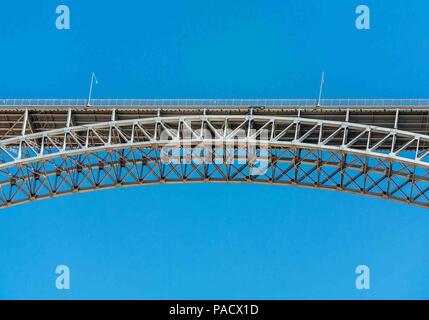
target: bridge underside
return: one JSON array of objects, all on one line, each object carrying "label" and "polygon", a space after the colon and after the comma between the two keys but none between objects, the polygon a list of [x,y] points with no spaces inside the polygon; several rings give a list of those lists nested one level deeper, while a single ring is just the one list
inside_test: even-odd
[{"label": "bridge underside", "polygon": [[193,107],[136,108],[126,107],[53,107],[9,106],[0,112],[0,207],[6,207],[31,201],[75,193],[116,187],[172,183],[217,182],[254,183],[299,186],[340,191],[377,197],[429,208],[429,163],[428,108],[391,108],[373,107],[351,108],[331,107],[321,108],[279,107],[229,107],[215,108]]},{"label": "bridge underside", "polygon": [[[213,159],[213,163],[204,163],[204,159],[186,161],[182,156],[170,157],[171,163],[167,164],[163,163],[161,149],[156,147],[137,147],[139,148],[114,149],[103,151],[98,151],[28,163],[0,172],[1,183],[0,206],[3,207],[53,197],[81,192],[118,187],[172,183],[215,182],[257,183],[291,186],[299,186],[340,191],[389,199],[425,207],[429,207],[429,170],[412,167],[405,163],[397,162],[392,163],[383,159],[343,153],[293,147],[268,147],[268,161],[248,161],[245,157],[240,158],[240,150],[234,147],[235,161],[228,162]],[[257,149],[256,154],[258,157],[261,151]]]}]

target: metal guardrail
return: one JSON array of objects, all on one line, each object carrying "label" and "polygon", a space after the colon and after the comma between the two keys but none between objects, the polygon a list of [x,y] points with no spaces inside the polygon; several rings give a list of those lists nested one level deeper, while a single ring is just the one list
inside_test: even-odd
[{"label": "metal guardrail", "polygon": [[[256,107],[313,107],[317,105],[317,99],[91,99],[90,104],[91,107],[147,107],[153,106],[160,107],[226,107],[235,107],[239,106]],[[322,99],[319,106],[344,107],[422,107],[429,106],[429,99]],[[0,99],[0,107],[62,107],[83,107],[88,106],[88,100],[84,99]]]}]

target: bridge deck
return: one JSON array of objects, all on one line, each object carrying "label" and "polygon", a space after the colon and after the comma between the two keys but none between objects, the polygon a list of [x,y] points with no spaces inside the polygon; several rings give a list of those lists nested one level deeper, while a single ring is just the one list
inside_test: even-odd
[{"label": "bridge deck", "polygon": [[316,107],[317,101],[311,99],[285,100],[273,99],[269,100],[257,99],[250,100],[234,99],[225,100],[217,99],[180,99],[126,100],[114,99],[92,100],[89,107],[87,100],[79,99],[34,100],[2,99],[0,103],[0,140],[21,135],[24,121],[24,112],[28,109],[28,121],[27,133],[46,131],[52,129],[62,128],[67,124],[68,114],[71,109],[70,125],[75,126],[117,120],[122,120],[163,116],[191,115],[206,114],[219,114],[242,115],[251,113],[255,115],[300,117],[324,120],[341,121],[348,121],[353,123],[391,128],[422,134],[429,134],[429,100],[424,99],[349,99],[321,100],[321,106]]}]

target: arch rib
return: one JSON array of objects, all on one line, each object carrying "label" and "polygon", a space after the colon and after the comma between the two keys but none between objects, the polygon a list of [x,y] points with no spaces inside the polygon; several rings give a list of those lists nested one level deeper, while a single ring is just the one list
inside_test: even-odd
[{"label": "arch rib", "polygon": [[[353,123],[296,117],[213,115],[198,115],[121,120],[70,127],[23,135],[0,141],[0,207],[71,193],[102,189],[117,186],[144,185],[157,183],[198,182],[242,182],[293,185],[363,194],[394,200],[425,207],[429,207],[429,136],[399,130]],[[189,147],[209,150],[203,161],[191,152],[189,160],[185,154]],[[224,163],[215,163],[220,158],[229,160]],[[168,162],[162,159],[169,153]],[[246,148],[244,156],[240,145]],[[219,152],[213,146],[221,146]]]}]

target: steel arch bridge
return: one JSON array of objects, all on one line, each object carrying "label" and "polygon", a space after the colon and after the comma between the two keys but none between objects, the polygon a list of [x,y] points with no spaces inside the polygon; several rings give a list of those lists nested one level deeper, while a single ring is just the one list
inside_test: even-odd
[{"label": "steel arch bridge", "polygon": [[320,107],[314,100],[92,100],[90,105],[86,100],[0,100],[0,208],[41,199],[76,193],[116,187],[170,183],[217,182],[258,183],[299,186],[340,191],[378,197],[429,208],[429,100],[323,100]]}]

